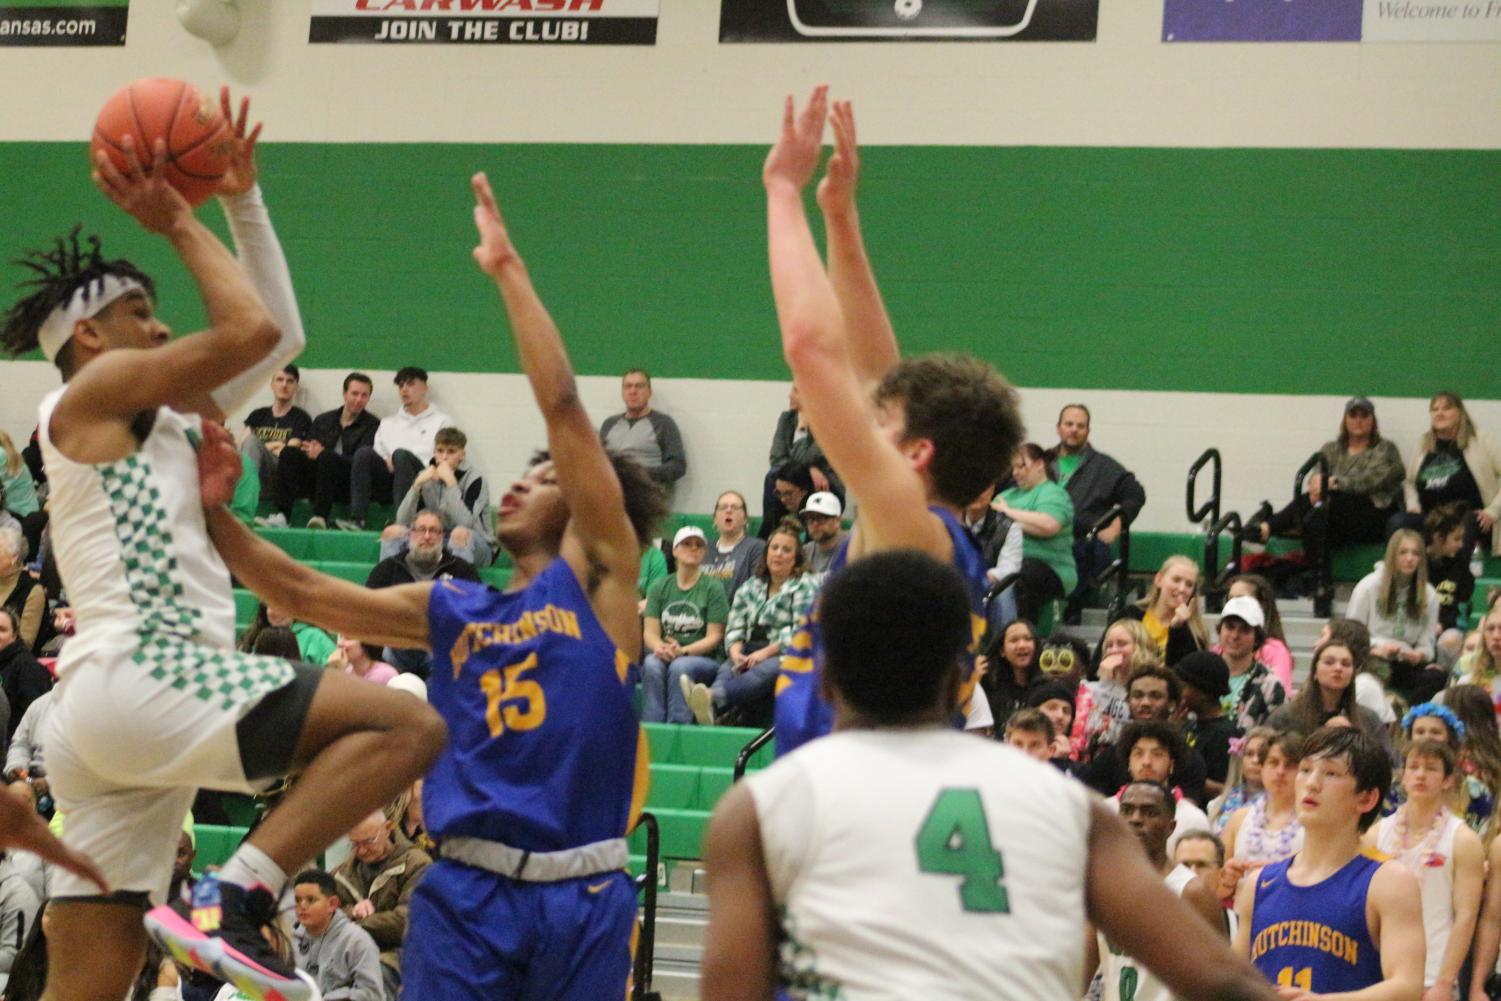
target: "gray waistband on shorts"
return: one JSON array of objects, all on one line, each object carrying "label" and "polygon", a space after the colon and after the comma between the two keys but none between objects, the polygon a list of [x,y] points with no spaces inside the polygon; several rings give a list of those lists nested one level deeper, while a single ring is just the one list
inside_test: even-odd
[{"label": "gray waistband on shorts", "polygon": [[485,839],[466,837],[444,838],[439,848],[440,856],[516,880],[531,882],[554,882],[591,876],[627,868],[629,859],[628,845],[624,838],[611,839],[557,852],[530,852]]}]

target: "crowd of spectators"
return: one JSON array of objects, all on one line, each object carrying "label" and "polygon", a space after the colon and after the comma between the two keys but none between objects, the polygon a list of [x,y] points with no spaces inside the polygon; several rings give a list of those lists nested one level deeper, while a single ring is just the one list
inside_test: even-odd
[{"label": "crowd of spectators", "polygon": [[[1406,468],[1394,444],[1381,437],[1369,399],[1348,401],[1337,438],[1321,449],[1329,475],[1310,474],[1304,494],[1281,511],[1267,509],[1244,530],[1251,541],[1301,534],[1306,548],[1386,540],[1385,558],[1357,583],[1344,618],[1329,622],[1298,690],[1273,586],[1261,575],[1238,576],[1212,632],[1204,619],[1199,566],[1186,556],[1170,557],[1091,649],[1064,633],[1044,637],[1038,628],[1056,601],[1066,625],[1090,596],[1120,534],[1140,513],[1147,494],[1129,470],[1090,444],[1090,410],[1074,403],[1059,412],[1056,446],[1022,445],[1006,482],[992,484],[961,513],[992,584],[987,633],[977,662],[984,712],[970,724],[1091,785],[1117,809],[1125,786],[1160,783],[1173,790],[1162,851],[1197,873],[1214,897],[1228,904],[1248,872],[1294,853],[1302,841],[1291,792],[1304,737],[1325,726],[1353,726],[1378,739],[1402,768],[1371,842],[1402,856],[1419,829],[1441,829],[1468,871],[1494,846],[1493,809],[1501,782],[1501,741],[1495,710],[1501,690],[1501,615],[1492,596],[1480,630],[1467,636],[1459,612],[1477,599],[1471,555],[1488,540],[1501,553],[1501,457],[1451,393],[1431,401],[1432,426]],[[640,585],[644,644],[641,679],[643,721],[766,726],[782,656],[846,539],[852,504],[801,416],[796,389],[775,426],[757,536],[744,493],[726,489],[715,500],[711,532],[690,524],[644,555]],[[370,588],[448,577],[475,581],[497,555],[490,485],[468,454],[469,437],[428,399],[428,372],[411,366],[396,373],[401,410],[383,419],[366,410],[374,383],[359,371],[344,379],[342,405],[313,417],[295,404],[301,373],[291,364],[271,380],[272,404],[249,413],[240,441],[247,476],[273,511],[261,525],[288,526],[298,500],[312,501],[308,527],[380,530],[379,558],[365,581]],[[396,997],[406,902],[429,860],[418,791],[350,831],[351,856],[329,871],[307,870],[293,880],[298,925],[287,944],[328,994],[372,1001]],[[50,813],[41,725],[50,707],[51,674],[40,660],[72,632],[69,610],[41,567],[46,546],[45,480],[38,465],[0,433],[0,712],[8,742],[4,776],[14,793]],[[260,606],[242,648],[307,661],[420,694],[431,661],[425,651],[382,648],[352,636],[330,636],[285,610]],[[605,419],[598,432],[609,447],[638,458],[668,490],[688,469],[682,438],[672,417],[653,409],[650,375],[634,369],[622,379],[623,412]],[[0,978],[15,958],[4,946],[31,925],[46,884],[24,861],[0,860]],[[1482,894],[1468,877],[1453,884],[1454,935],[1471,935]],[[1452,961],[1430,957],[1431,976],[1453,982]],[[184,982],[181,997],[213,997],[204,985]],[[1476,956],[1499,945],[1481,924]],[[389,525],[370,523],[373,501],[390,511]],[[1501,891],[1486,902],[1501,924]]]}]

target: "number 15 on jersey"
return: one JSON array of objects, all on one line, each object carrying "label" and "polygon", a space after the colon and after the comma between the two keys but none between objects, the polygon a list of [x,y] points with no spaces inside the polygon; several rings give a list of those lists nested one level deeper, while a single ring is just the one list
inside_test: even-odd
[{"label": "number 15 on jersey", "polygon": [[537,655],[533,653],[520,662],[501,669],[487,670],[478,681],[486,699],[486,720],[492,737],[499,737],[508,731],[529,731],[541,726],[546,717],[546,699],[540,683],[522,676],[537,667]]}]

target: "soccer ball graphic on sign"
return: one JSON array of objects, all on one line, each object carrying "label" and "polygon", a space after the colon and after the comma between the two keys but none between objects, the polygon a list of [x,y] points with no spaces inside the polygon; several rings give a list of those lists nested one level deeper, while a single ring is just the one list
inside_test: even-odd
[{"label": "soccer ball graphic on sign", "polygon": [[922,0],[895,0],[894,8],[897,16],[904,20],[910,20],[916,17],[920,12],[922,8]]}]

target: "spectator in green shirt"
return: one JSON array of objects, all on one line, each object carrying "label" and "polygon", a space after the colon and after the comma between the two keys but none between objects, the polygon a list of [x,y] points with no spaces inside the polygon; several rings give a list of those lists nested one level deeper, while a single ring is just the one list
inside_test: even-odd
[{"label": "spectator in green shirt", "polygon": [[259,634],[270,628],[288,628],[297,640],[301,661],[318,667],[324,664],[337,647],[333,637],[317,627],[305,622],[295,620],[281,611],[271,609],[262,601],[258,606],[254,622],[241,639],[240,650],[253,653]]},{"label": "spectator in green shirt", "polygon": [[687,698],[697,723],[708,724],[716,722],[717,713],[732,712],[740,721],[753,724],[770,718],[774,686],[780,673],[782,648],[790,641],[802,614],[811,606],[819,584],[807,571],[801,540],[801,524],[788,517],[772,531],[759,571],[738,589],[730,613],[725,639],[728,658],[721,664],[712,684],[694,683]]},{"label": "spectator in green shirt", "polygon": [[704,531],[694,526],[685,526],[677,531],[673,544],[676,572],[655,582],[647,594],[643,633],[645,653],[642,664],[643,721],[688,724],[694,719],[685,697],[693,683],[711,681],[719,666],[719,657],[730,606],[722,582],[701,572],[707,549]]},{"label": "spectator in green shirt", "polygon": [[1020,447],[1012,464],[1014,486],[1000,494],[992,505],[997,511],[1012,518],[1021,527],[1024,537],[1022,565],[1016,587],[1018,616],[1029,621],[1038,621],[1041,609],[1048,601],[1068,595],[1078,583],[1073,547],[1074,506],[1066,490],[1048,478],[1045,452],[1036,443],[1027,442]]},{"label": "spectator in green shirt", "polygon": [[638,574],[637,588],[640,614],[645,614],[647,596],[655,583],[669,575],[665,557],[657,544],[649,544],[643,551]]}]

